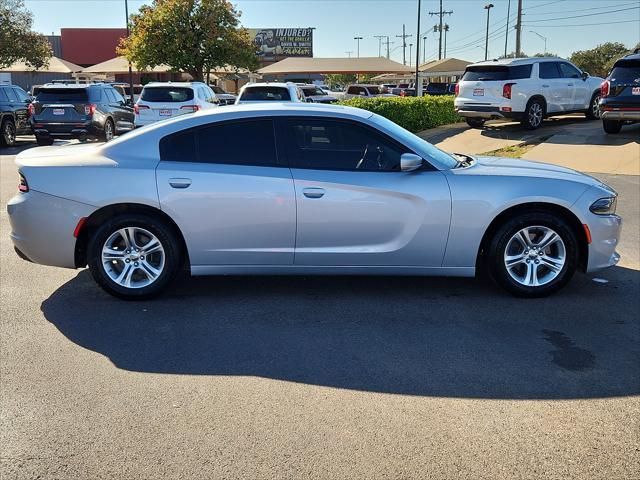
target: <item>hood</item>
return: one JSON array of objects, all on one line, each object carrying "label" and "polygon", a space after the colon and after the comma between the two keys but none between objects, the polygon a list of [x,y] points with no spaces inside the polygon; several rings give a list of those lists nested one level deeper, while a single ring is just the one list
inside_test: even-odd
[{"label": "hood", "polygon": [[71,145],[35,147],[25,150],[17,155],[15,161],[16,165],[20,168],[27,167],[44,167],[61,166],[59,167],[71,166],[75,167],[82,166],[117,166],[116,162],[102,155],[102,148],[104,144],[73,144]]},{"label": "hood", "polygon": [[235,99],[236,97],[235,95],[226,93],[227,94],[216,94],[216,97],[227,100],[231,99]]},{"label": "hood", "polygon": [[457,174],[458,172],[473,175],[484,175],[514,177],[530,177],[572,181],[590,186],[601,186],[602,182],[595,178],[569,168],[546,163],[525,160],[512,158],[496,157],[484,157],[480,156],[475,158],[476,162],[470,167],[463,169],[456,169],[452,171]]},{"label": "hood", "polygon": [[312,99],[317,102],[327,103],[331,102],[335,102],[339,100],[335,97],[330,95],[313,95],[309,96],[305,96],[308,98]]}]

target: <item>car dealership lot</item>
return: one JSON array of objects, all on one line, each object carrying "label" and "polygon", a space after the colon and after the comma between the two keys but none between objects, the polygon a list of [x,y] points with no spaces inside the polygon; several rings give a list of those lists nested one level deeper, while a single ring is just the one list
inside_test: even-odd
[{"label": "car dealership lot", "polygon": [[639,469],[640,322],[638,318],[640,279],[640,185],[637,176],[596,174],[620,193],[619,212],[624,218],[620,266],[591,276],[579,274],[558,296],[526,301],[510,297],[486,282],[462,279],[381,277],[236,277],[183,280],[169,294],[151,302],[130,303],[116,300],[98,290],[86,271],[63,270],[26,263],[13,254],[5,205],[16,190],[17,176],[12,154],[0,159],[2,208],[0,248],[1,286],[2,464],[3,478],[197,477],[201,478],[364,477],[490,478],[525,477],[632,478]]}]

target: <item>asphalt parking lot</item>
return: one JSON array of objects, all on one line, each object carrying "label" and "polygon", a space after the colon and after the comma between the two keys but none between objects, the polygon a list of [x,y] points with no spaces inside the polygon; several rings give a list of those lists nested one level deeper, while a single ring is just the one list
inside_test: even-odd
[{"label": "asphalt parking lot", "polygon": [[21,261],[12,250],[5,205],[16,191],[17,177],[13,155],[30,144],[26,142],[0,156],[0,311],[1,435],[0,478],[459,478],[639,478],[640,463],[640,176],[594,174],[620,192],[618,211],[625,220],[618,267],[592,275],[578,274],[563,292],[547,299],[525,300],[513,298],[484,281],[467,279],[374,277],[237,277],[182,279],[168,295],[151,302],[123,302],[110,297],[93,284],[88,272],[50,268]]}]

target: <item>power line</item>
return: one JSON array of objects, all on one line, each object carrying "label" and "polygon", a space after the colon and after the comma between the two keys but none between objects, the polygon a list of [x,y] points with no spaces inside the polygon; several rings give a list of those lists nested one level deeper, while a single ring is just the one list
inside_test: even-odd
[{"label": "power line", "polygon": [[[535,28],[562,27],[579,27],[586,26],[603,25],[607,25],[627,23],[637,23],[637,20],[625,20],[623,21],[604,22],[590,23],[573,24],[555,25],[535,25]],[[528,25],[523,23],[523,27],[524,26]]]},{"label": "power line", "polygon": [[608,12],[602,12],[594,13],[579,15],[565,17],[561,17],[545,19],[532,20],[527,23],[534,23],[554,21],[566,19],[570,19],[587,17],[592,16],[599,16],[624,11],[640,9],[640,5],[628,8],[606,11]]},{"label": "power line", "polygon": [[[572,13],[576,10],[564,10],[562,11],[548,12],[532,13],[528,14],[529,16],[552,15],[567,13]],[[607,5],[609,6],[586,8],[580,9],[580,11],[605,10],[611,8],[611,5]],[[614,6],[617,7],[623,7],[631,5],[637,5],[638,1],[633,1],[635,2],[622,3]]]}]

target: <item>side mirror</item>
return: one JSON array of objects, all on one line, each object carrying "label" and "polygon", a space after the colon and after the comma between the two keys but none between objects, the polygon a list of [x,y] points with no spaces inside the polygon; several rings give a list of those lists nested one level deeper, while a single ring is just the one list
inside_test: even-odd
[{"label": "side mirror", "polygon": [[585,80],[590,76],[588,72],[582,72],[581,77],[584,81]]},{"label": "side mirror", "polygon": [[409,172],[414,171],[422,167],[423,163],[423,159],[418,155],[410,153],[405,153],[401,155],[401,171],[405,172]]},{"label": "side mirror", "polygon": [[309,103],[314,103],[314,100],[311,98],[306,98],[306,102]]}]

